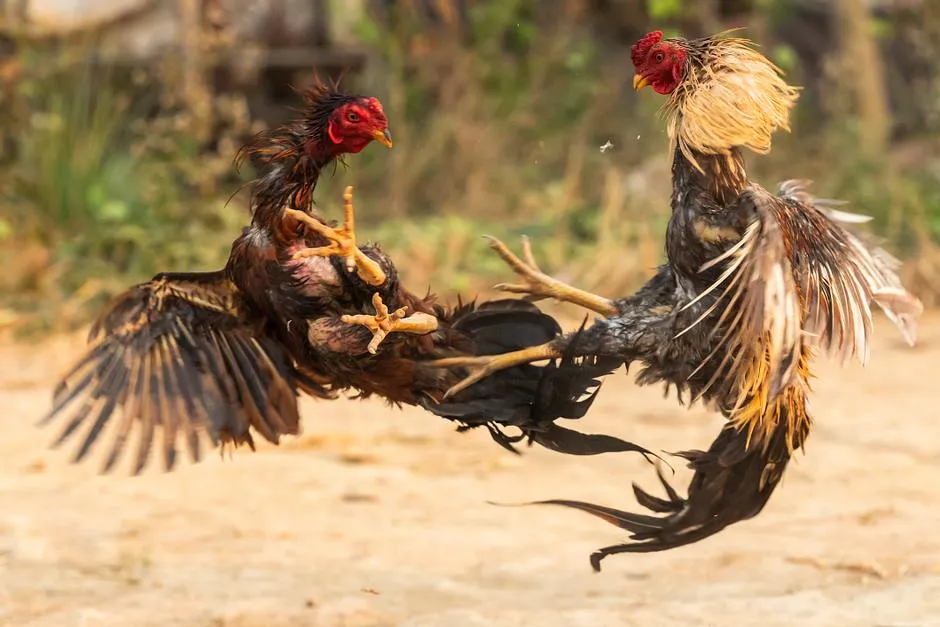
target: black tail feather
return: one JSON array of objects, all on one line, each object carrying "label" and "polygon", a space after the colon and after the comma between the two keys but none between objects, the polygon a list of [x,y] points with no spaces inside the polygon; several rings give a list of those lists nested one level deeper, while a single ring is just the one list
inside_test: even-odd
[{"label": "black tail feather", "polygon": [[[781,424],[764,447],[747,446],[747,434],[729,426],[725,427],[707,451],[688,451],[674,454],[687,460],[695,472],[690,484],[688,497],[683,500],[657,467],[657,473],[667,498],[655,497],[635,484],[633,488],[638,504],[653,512],[666,515],[661,517],[627,512],[580,501],[556,499],[529,503],[558,505],[577,509],[599,517],[629,532],[632,542],[602,548],[591,555],[591,564],[595,571],[600,571],[600,563],[606,556],[624,553],[642,553],[663,551],[694,543],[713,535],[730,525],[756,516],[764,507],[781,479],[791,456],[786,426]],[[805,432],[795,439],[800,443],[807,437]]]},{"label": "black tail feather", "polygon": [[[611,452],[638,452],[649,458],[656,455],[635,444],[607,435],[585,434],[555,425],[557,419],[579,419],[587,413],[599,392],[600,378],[611,373],[622,365],[622,360],[596,357],[576,357],[576,346],[586,324],[586,318],[578,331],[571,336],[564,355],[545,366],[523,365],[496,372],[442,404],[426,400],[422,404],[430,412],[460,423],[459,432],[485,425],[495,441],[508,450],[518,452],[513,445],[524,439],[558,452],[575,455],[593,455]],[[561,336],[561,329],[553,318],[541,312],[534,304],[519,299],[487,302],[454,322],[454,328],[470,337],[478,355],[500,354],[547,343]],[[509,435],[503,430],[513,426],[521,431],[520,435]]]}]

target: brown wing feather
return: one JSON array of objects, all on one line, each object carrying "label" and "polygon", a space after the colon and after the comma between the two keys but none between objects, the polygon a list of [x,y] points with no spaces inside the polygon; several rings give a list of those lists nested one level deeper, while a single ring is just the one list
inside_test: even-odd
[{"label": "brown wing feather", "polygon": [[915,320],[922,310],[921,302],[904,289],[887,254],[844,229],[839,223],[860,222],[858,217],[831,208],[836,202],[812,199],[800,182],[788,181],[782,184],[779,198],[753,183],[740,196],[734,209],[754,216],[737,245],[703,266],[703,270],[725,263],[722,274],[696,301],[708,293],[721,290],[718,300],[693,325],[715,310],[723,311],[715,328],[722,335],[703,364],[722,357],[703,393],[720,381],[736,392],[736,402],[728,410],[732,421],[751,430],[760,425],[765,436],[775,425],[763,423],[767,407],[789,385],[802,385],[797,366],[804,345],[818,347],[843,361],[857,356],[863,364],[867,361],[872,330],[871,301],[877,302],[896,323],[909,343],[913,343],[916,331]]},{"label": "brown wing feather", "polygon": [[172,469],[176,461],[178,440],[182,437],[194,461],[201,458],[200,441],[205,433],[214,445],[228,442],[253,444],[251,429],[275,444],[281,435],[299,433],[296,387],[315,390],[317,386],[295,371],[283,349],[245,316],[237,289],[220,273],[161,275],[118,296],[91,328],[89,348],[55,388],[52,410],[41,420],[42,425],[56,418],[65,418],[65,425],[55,444],[59,446],[84,427],[85,436],[74,457],[75,463],[84,459],[111,421],[119,423],[103,471],[108,472],[118,461],[135,426],[140,435],[136,453],[135,472],[140,472],[147,462],[159,427],[163,435],[158,440],[166,470]]},{"label": "brown wing feather", "polygon": [[[787,210],[781,213],[778,219],[791,224],[791,230],[803,229],[803,243],[820,242],[834,242],[833,246],[808,246],[812,254],[799,255],[801,248],[794,251],[795,255],[805,262],[796,268],[809,288],[814,288],[824,276],[827,280],[834,271],[840,292],[862,302],[863,319],[861,327],[856,326],[854,347],[864,349],[859,353],[864,363],[867,356],[868,338],[871,332],[869,302],[874,301],[898,328],[906,342],[912,346],[916,343],[917,319],[923,311],[923,303],[905,289],[896,271],[900,266],[900,262],[879,246],[869,234],[852,232],[848,226],[870,221],[869,217],[834,209],[847,203],[838,200],[815,198],[808,193],[809,181],[789,180],[780,184],[778,194]],[[806,332],[822,334],[824,347],[831,350],[833,325],[825,315],[820,318],[811,318],[805,328]],[[825,290],[806,289],[809,296],[821,293],[825,296]],[[808,312],[815,312],[817,303],[813,303]],[[853,346],[842,337],[841,345]],[[864,329],[864,340],[859,332],[859,328]],[[812,224],[809,229],[803,223]]]}]

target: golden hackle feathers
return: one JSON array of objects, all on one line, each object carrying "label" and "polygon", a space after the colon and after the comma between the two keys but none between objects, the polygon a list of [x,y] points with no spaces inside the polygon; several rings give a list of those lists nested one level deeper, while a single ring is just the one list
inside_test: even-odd
[{"label": "golden hackle feathers", "polygon": [[716,267],[722,270],[713,284],[685,307],[689,307],[721,289],[717,299],[688,328],[696,326],[717,311],[721,311],[713,332],[721,338],[693,376],[707,364],[721,360],[700,396],[719,383],[736,396],[728,411],[732,422],[769,435],[774,423],[764,417],[785,391],[805,385],[800,365],[809,348],[816,345],[842,361],[857,356],[863,364],[867,361],[872,330],[871,301],[876,302],[901,331],[907,343],[913,344],[916,334],[916,317],[923,311],[920,301],[905,291],[896,273],[897,264],[887,253],[840,226],[863,223],[867,219],[838,209],[840,201],[812,198],[804,181],[782,182],[777,198],[755,185],[747,184],[742,161],[734,158],[734,149],[745,147],[759,153],[768,153],[775,130],[789,130],[789,113],[799,97],[799,89],[784,82],[782,71],[744,39],[724,35],[691,41],[675,40],[687,51],[684,77],[664,107],[670,139],[689,163],[705,174],[695,155],[726,155],[721,168],[747,186],[737,200],[725,203],[739,211],[752,211],[756,218],[735,245],[702,267],[703,272]]},{"label": "golden hackle feathers", "polygon": [[740,387],[736,405],[729,417],[729,422],[740,431],[746,431],[748,447],[753,440],[764,448],[770,444],[777,429],[781,427],[781,418],[787,421],[783,426],[787,435],[787,450],[791,453],[801,445],[811,424],[811,419],[806,409],[806,401],[810,390],[808,382],[810,375],[809,363],[812,356],[811,349],[801,344],[800,353],[793,361],[792,382],[774,395],[768,382],[773,380],[770,371],[774,365],[767,341],[753,343],[756,348],[765,348],[762,353],[749,354],[750,361],[745,362],[738,381]]},{"label": "golden hackle feathers", "polygon": [[789,113],[799,96],[799,88],[788,85],[782,78],[782,70],[754,48],[752,43],[745,39],[720,35],[685,43],[688,48],[686,74],[664,107],[669,137],[691,163],[701,171],[692,153],[727,155],[733,147],[746,147],[763,155],[770,151],[772,134],[778,129],[789,131]]}]

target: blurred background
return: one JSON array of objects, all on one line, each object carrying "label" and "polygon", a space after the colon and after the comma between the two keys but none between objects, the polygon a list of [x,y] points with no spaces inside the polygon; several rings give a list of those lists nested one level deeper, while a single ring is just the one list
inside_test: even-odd
[{"label": "blurred background", "polygon": [[509,274],[479,238],[485,232],[513,241],[523,232],[532,237],[543,268],[587,288],[615,295],[636,287],[662,258],[670,186],[667,142],[657,110],[664,100],[650,92],[632,93],[629,46],[647,30],[662,29],[669,35],[697,36],[739,26],[804,89],[791,134],[779,134],[771,156],[748,158],[752,174],[767,187],[784,178],[812,178],[816,194],[850,200],[850,210],[875,216],[874,227],[904,261],[908,286],[930,305],[940,292],[940,3],[920,0],[0,0],[0,334],[20,336],[72,329],[88,321],[109,296],[158,272],[220,268],[248,215],[247,192],[239,187],[254,173],[236,172],[232,162],[237,147],[259,129],[286,121],[299,101],[291,86],[309,85],[314,75],[340,80],[345,90],[379,96],[389,116],[396,148],[371,147],[319,186],[316,199],[326,216],[337,218],[342,186],[356,184],[362,237],[378,240],[391,252],[412,290],[431,284],[440,293],[484,291]]},{"label": "blurred background", "polygon": [[[940,0],[0,0],[0,515],[0,625],[7,627],[570,627],[574,625],[936,626],[940,610],[940,482],[936,481],[940,424],[935,418],[940,323],[926,315],[913,350],[880,318],[869,367],[820,359],[813,387],[814,434],[761,516],[682,550],[608,560],[600,577],[589,572],[589,552],[626,539],[622,531],[573,511],[490,506],[547,498],[573,498],[634,510],[630,480],[659,495],[652,468],[638,455],[560,456],[537,446],[511,456],[479,431],[463,434],[419,409],[393,410],[379,400],[329,403],[302,398],[303,434],[222,460],[215,454],[166,474],[154,463],[143,477],[97,476],[102,458],[77,466],[68,462],[76,448],[48,449],[61,427],[40,432],[33,425],[49,408],[52,379],[83,348],[82,328],[110,296],[160,271],[217,270],[249,217],[246,183],[255,173],[233,168],[234,153],[255,131],[289,120],[300,103],[294,91],[319,76],[383,101],[395,142],[393,151],[374,144],[320,183],[315,198],[325,216],[339,219],[343,186],[356,184],[359,233],[389,249],[410,289],[485,294],[511,274],[479,237],[494,234],[519,250],[518,235],[530,235],[543,270],[609,296],[635,289],[663,258],[664,229],[669,215],[670,161],[658,95],[631,89],[630,44],[650,29],[693,37],[739,26],[804,89],[789,133],[779,133],[770,156],[747,156],[751,176],[770,188],[784,178],[813,178],[817,195],[850,201],[849,210],[875,216],[873,227],[904,263],[906,285],[930,306],[940,297]],[[616,435],[662,452],[707,447],[725,421],[706,407],[681,408],[657,386],[637,387],[622,375],[608,382],[577,430]],[[689,473],[673,459],[675,484],[683,490]]]}]

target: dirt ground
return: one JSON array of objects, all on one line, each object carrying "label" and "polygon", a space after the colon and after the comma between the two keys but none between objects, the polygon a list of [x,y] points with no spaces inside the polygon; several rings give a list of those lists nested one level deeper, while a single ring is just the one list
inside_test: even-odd
[{"label": "dirt ground", "polygon": [[[582,513],[549,507],[501,508],[485,502],[567,497],[616,506],[632,505],[631,480],[653,487],[654,469],[634,455],[571,458],[533,448],[518,458],[502,450],[483,432],[457,434],[450,425],[420,411],[390,409],[378,402],[304,400],[305,435],[256,452],[238,451],[232,460],[209,459],[165,475],[155,464],[142,477],[96,475],[100,456],[79,467],[66,463],[72,448],[48,450],[56,429],[38,430],[33,423],[48,408],[51,383],[80,345],[80,338],[64,338],[44,347],[0,346],[0,625],[12,627],[150,627],[406,626],[410,627],[687,625],[940,626],[940,422],[936,414],[940,368],[940,316],[923,321],[920,346],[907,350],[884,319],[878,321],[870,366],[821,364],[815,386],[816,431],[763,514],[696,545],[663,554],[611,557],[595,575],[587,562],[590,551],[623,539],[619,530]],[[578,428],[632,437],[649,447],[670,450],[705,446],[718,431],[720,420],[701,409],[683,410],[657,388],[637,388],[621,373],[607,381],[591,415]]]}]

